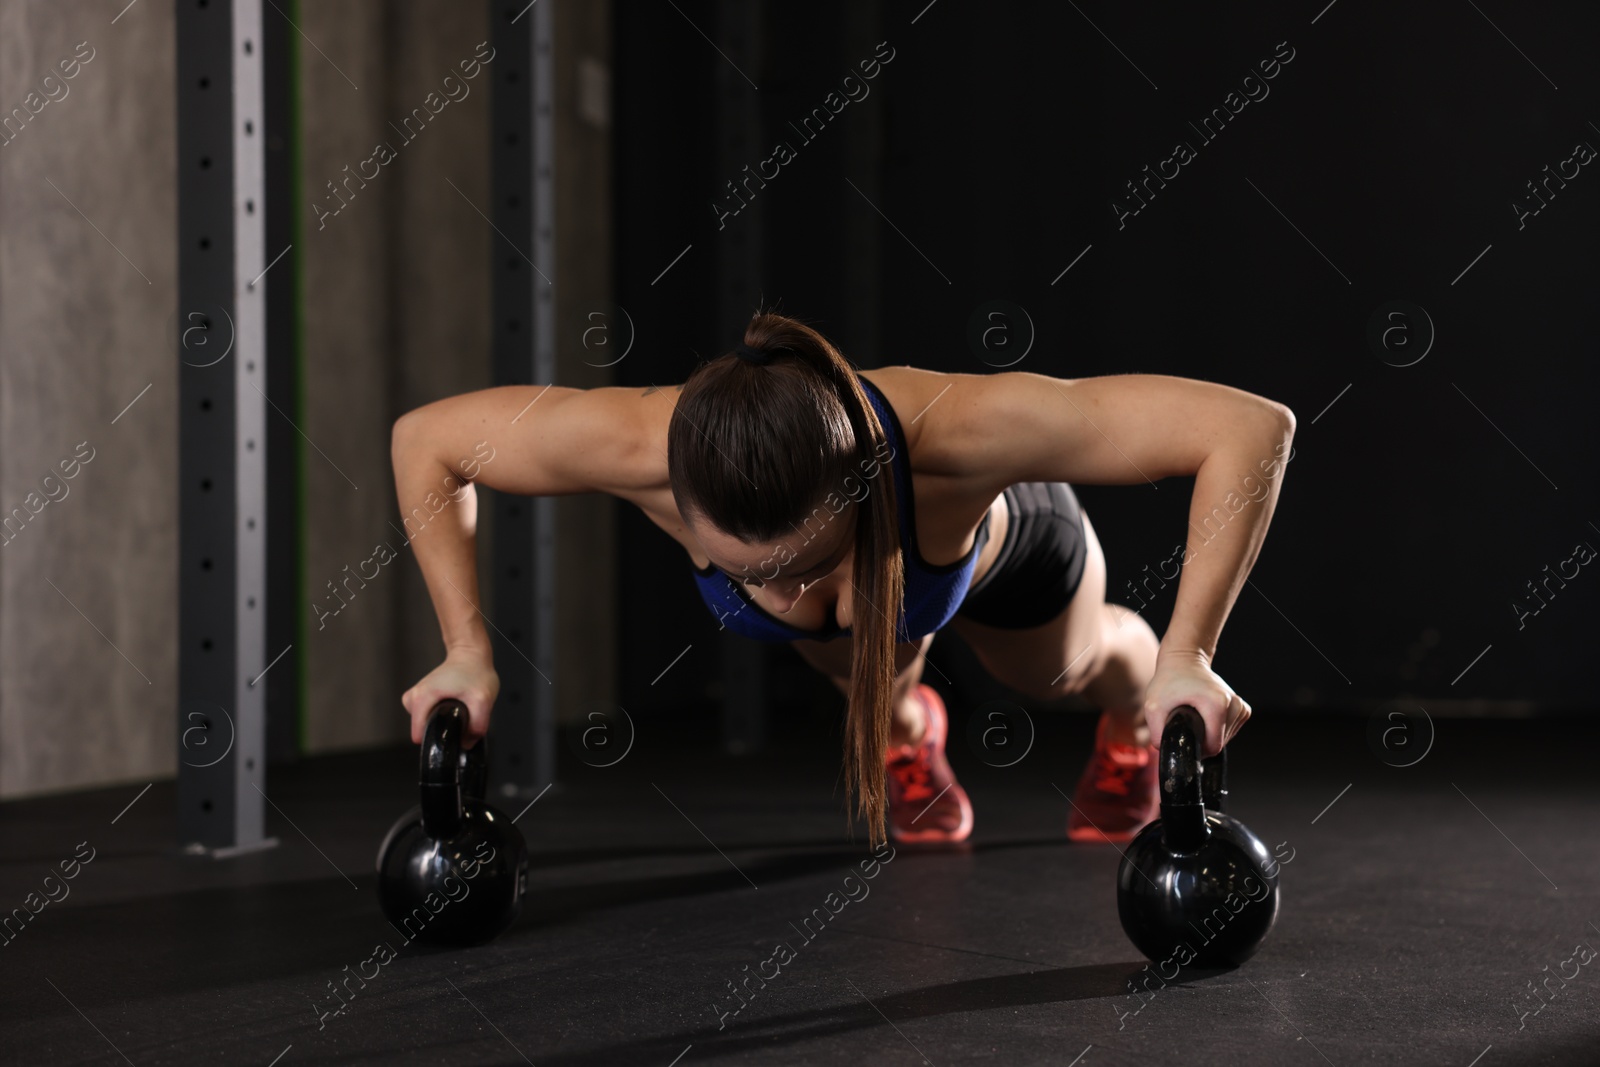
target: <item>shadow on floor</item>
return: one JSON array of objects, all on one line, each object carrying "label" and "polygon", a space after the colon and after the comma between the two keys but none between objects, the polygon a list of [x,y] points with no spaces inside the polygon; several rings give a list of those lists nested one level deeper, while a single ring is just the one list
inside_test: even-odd
[{"label": "shadow on floor", "polygon": [[[612,1045],[566,1054],[546,1054],[538,1058],[542,1067],[597,1067],[626,1062],[649,1062],[652,1058],[675,1055],[692,1043],[698,1060],[804,1042],[883,1025],[886,1019],[898,1022],[977,1011],[1126,996],[1129,981],[1147,965],[1142,961],[1098,964],[958,981],[912,989],[867,1001],[863,995],[855,1005],[842,1005],[757,1018],[718,1014],[739,1003],[731,993],[719,1005],[706,1004],[707,1018],[719,1018],[724,1025],[683,1031],[673,1036]],[[1184,983],[1203,981],[1228,972],[1211,970],[1186,975]],[[854,986],[845,975],[838,975],[840,989],[847,994]]]}]

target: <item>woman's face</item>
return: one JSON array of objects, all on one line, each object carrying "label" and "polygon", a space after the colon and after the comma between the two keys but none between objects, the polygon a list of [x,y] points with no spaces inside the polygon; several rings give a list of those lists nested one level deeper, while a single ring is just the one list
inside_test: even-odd
[{"label": "woman's face", "polygon": [[703,521],[691,526],[713,564],[733,580],[764,591],[776,614],[787,613],[808,589],[839,573],[847,576],[853,563],[857,506],[851,505],[820,528],[813,526],[782,539],[762,544],[748,544]]}]

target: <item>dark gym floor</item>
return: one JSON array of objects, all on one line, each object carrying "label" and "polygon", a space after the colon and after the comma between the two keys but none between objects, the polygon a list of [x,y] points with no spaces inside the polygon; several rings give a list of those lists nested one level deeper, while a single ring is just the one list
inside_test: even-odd
[{"label": "dark gym floor", "polygon": [[[449,952],[402,942],[376,908],[372,860],[384,829],[414,798],[414,749],[319,758],[273,773],[268,824],[280,848],[220,863],[174,854],[171,783],[159,783],[121,815],[141,785],[0,805],[0,907],[10,910],[85,841],[95,851],[61,902],[48,905],[4,949],[0,1060],[7,1064],[537,1064],[541,1067],[640,1064],[1180,1064],[1598,1064],[1600,1055],[1600,965],[1571,963],[1577,945],[1600,946],[1600,803],[1593,784],[1600,732],[1593,717],[1439,721],[1433,749],[1414,767],[1387,767],[1369,745],[1366,719],[1262,711],[1232,746],[1232,811],[1284,856],[1280,921],[1258,955],[1239,970],[1186,976],[1138,1000],[1127,986],[1144,965],[1115,918],[1115,849],[1068,844],[1062,834],[1069,793],[1089,748],[1088,716],[1054,719],[1021,764],[988,768],[957,740],[950,752],[978,812],[969,846],[927,854],[905,848],[809,943],[791,926],[819,907],[868,850],[845,836],[831,737],[745,759],[676,753],[644,741],[611,769],[563,764],[562,781],[519,820],[533,854],[529,901],[518,924],[490,946]],[[398,955],[334,1018],[328,985],[386,940]],[[783,939],[796,955],[739,1014],[727,986],[758,966]],[[1556,992],[1535,1015],[1531,983]]]}]

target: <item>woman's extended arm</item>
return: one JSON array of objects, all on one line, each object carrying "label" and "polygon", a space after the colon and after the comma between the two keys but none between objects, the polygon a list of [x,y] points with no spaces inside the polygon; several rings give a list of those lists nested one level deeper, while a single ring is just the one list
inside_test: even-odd
[{"label": "woman's extended arm", "polygon": [[[1206,723],[1205,753],[1214,753],[1247,720],[1251,709],[1210,668],[1223,624],[1260,550],[1279,493],[1295,427],[1295,417],[1287,406],[1228,386],[1168,376],[1135,374],[1071,380],[1020,371],[989,375],[932,375],[918,386],[931,405],[919,441],[919,459],[943,473],[992,481],[995,492],[1016,481],[1059,480],[1085,484],[1142,484],[1175,475],[1195,476],[1181,578],[1171,621],[1162,640],[1156,673],[1146,692],[1146,718],[1154,737],[1159,737],[1169,712],[1185,703],[1197,707]],[[949,395],[932,404],[948,385]]]},{"label": "woman's extended arm", "polygon": [[475,484],[522,495],[557,495],[609,489],[626,484],[642,430],[626,406],[636,390],[580,390],[563,387],[507,386],[446,398],[405,414],[393,424],[391,454],[402,524],[438,615],[446,660],[405,693],[401,700],[412,720],[412,741],[420,743],[427,715],[440,699],[458,698],[468,707],[471,741],[486,733],[499,682],[493,669],[490,639],[480,605],[475,554],[477,514]]},{"label": "woman's extended arm", "polygon": [[1210,669],[1222,628],[1260,551],[1292,451],[1295,420],[1288,408],[1281,409],[1282,417],[1239,427],[1210,452],[1195,474],[1181,574],[1172,615],[1161,641],[1155,676],[1147,690],[1145,712],[1154,737],[1159,738],[1168,714],[1186,703],[1198,708],[1207,727],[1203,754],[1215,754],[1248,719],[1252,708]]},{"label": "woman's extended arm", "polygon": [[488,656],[489,638],[478,609],[477,577],[475,564],[476,492],[472,481],[484,463],[498,459],[498,450],[485,438],[475,443],[471,453],[449,460],[436,424],[422,419],[414,412],[396,421],[391,438],[391,455],[403,532],[418,561],[438,617],[446,651],[472,652]]}]

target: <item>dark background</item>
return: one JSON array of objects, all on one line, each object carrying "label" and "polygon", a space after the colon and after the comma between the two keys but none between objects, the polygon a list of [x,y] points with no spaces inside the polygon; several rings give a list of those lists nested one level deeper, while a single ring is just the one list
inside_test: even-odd
[{"label": "dark background", "polygon": [[[1256,708],[1358,708],[1389,699],[1447,714],[1567,708],[1589,701],[1587,660],[1600,584],[1585,568],[1520,629],[1511,603],[1583,541],[1600,546],[1591,469],[1596,215],[1600,184],[1588,165],[1520,229],[1511,203],[1580,141],[1600,146],[1591,46],[1600,24],[1594,9],[1326,3],[1143,6],[954,2],[718,4],[620,4],[615,48],[617,293],[639,328],[636,351],[618,367],[620,384],[673,383],[738,341],[745,317],[760,303],[813,322],[861,368],[900,364],[967,373],[993,370],[967,343],[969,319],[984,302],[1003,299],[1026,310],[1036,339],[1017,369],[1070,378],[1138,371],[1223,382],[1289,404],[1299,416],[1296,451],[1263,552],[1228,621],[1216,668]],[[666,663],[689,641],[728,642],[697,597],[683,552],[622,504],[623,663]],[[1109,599],[1135,604],[1125,585],[1183,541],[1192,479],[1157,483],[1080,489],[1109,558]],[[625,670],[625,705],[675,714],[682,730],[714,729],[704,676]],[[789,130],[883,40],[896,50],[864,101],[848,105],[811,144]],[[1369,318],[1396,299],[1423,307],[1437,337],[1420,363],[1396,349],[1386,363],[1366,341]],[[770,646],[781,708],[831,714],[839,698],[785,646]],[[1110,202],[1181,139],[1198,155],[1120,230]],[[1191,129],[1283,42],[1295,55],[1209,144]],[[798,156],[721,230],[712,205],[781,138]],[[1177,584],[1171,582],[1145,614],[1161,634]],[[930,654],[960,664],[958,641],[946,634]]]}]

